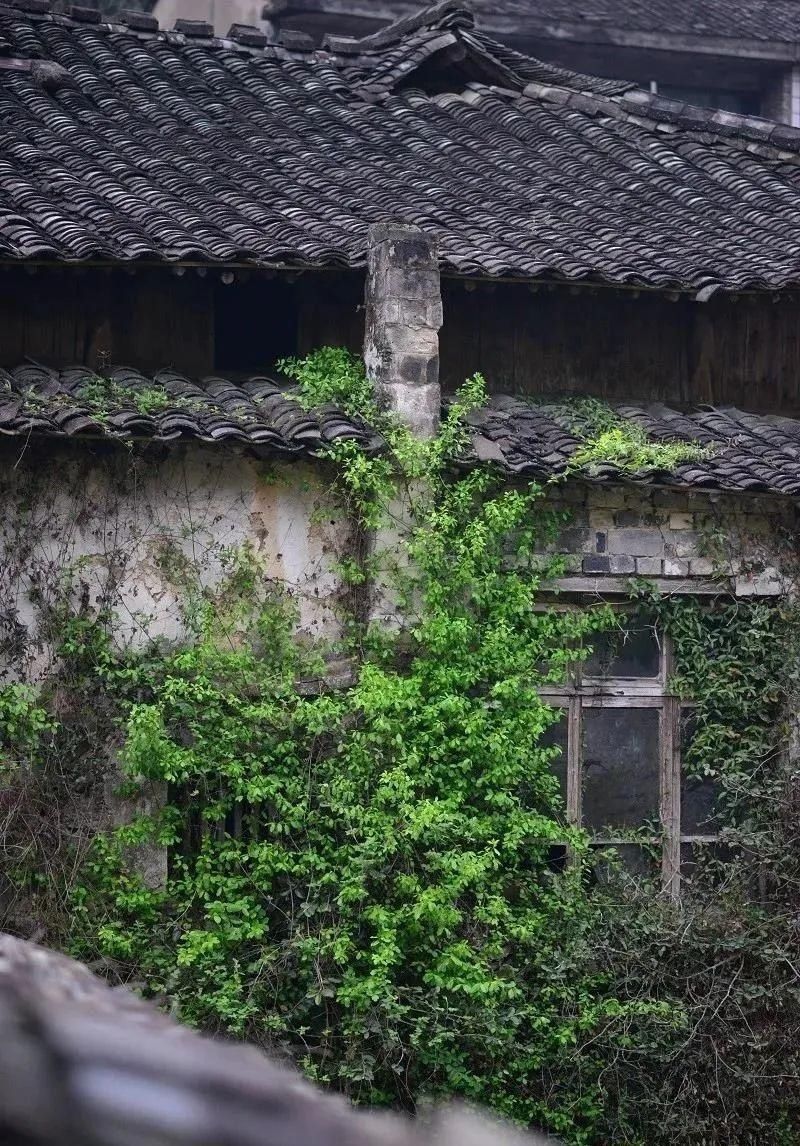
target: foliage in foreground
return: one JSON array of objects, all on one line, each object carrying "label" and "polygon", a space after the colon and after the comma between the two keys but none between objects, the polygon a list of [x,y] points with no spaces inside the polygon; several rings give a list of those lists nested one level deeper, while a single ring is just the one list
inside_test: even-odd
[{"label": "foliage in foreground", "polygon": [[[250,552],[229,553],[227,578],[212,594],[187,578],[184,603],[195,635],[184,647],[120,656],[112,647],[113,616],[62,616],[62,673],[42,698],[4,689],[6,759],[64,795],[99,743],[120,747],[129,777],[170,784],[167,812],[94,840],[79,862],[69,841],[51,887],[41,888],[42,853],[26,851],[17,871],[43,903],[55,892],[63,941],[83,957],[105,960],[199,1025],[245,1036],[295,1058],[310,1075],[364,1102],[413,1106],[426,1095],[458,1093],[522,1121],[546,1124],[572,1143],[791,1143],[800,1108],[800,1005],[796,960],[797,849],[784,780],[775,758],[776,722],[786,694],[789,619],[762,605],[701,607],[648,599],[677,644],[677,688],[698,703],[689,767],[722,783],[726,850],[699,872],[680,909],[660,899],[656,887],[616,877],[598,886],[586,839],[566,824],[546,732],[559,715],[540,701],[538,684],[562,680],[569,664],[611,618],[603,607],[568,613],[543,604],[541,584],[559,565],[538,555],[558,524],[536,488],[509,491],[482,470],[454,477],[449,462],[461,447],[461,416],[483,396],[479,378],[467,385],[437,440],[423,447],[387,421],[391,458],[368,459],[346,444],[335,449],[343,504],[370,526],[397,509],[397,481],[414,519],[400,550],[376,552],[347,568],[352,579],[390,583],[408,621],[400,630],[370,625],[349,614],[344,647],[355,667],[351,685],[330,693],[308,686],[321,673],[320,654],[295,640],[292,604],[265,582]],[[314,401],[335,399],[364,409],[361,368],[338,351],[286,365]],[[155,836],[176,848],[167,888],[149,891],[135,874],[130,851]],[[72,694],[92,728],[76,727],[64,697]],[[559,871],[552,848],[570,844],[575,863]]]}]

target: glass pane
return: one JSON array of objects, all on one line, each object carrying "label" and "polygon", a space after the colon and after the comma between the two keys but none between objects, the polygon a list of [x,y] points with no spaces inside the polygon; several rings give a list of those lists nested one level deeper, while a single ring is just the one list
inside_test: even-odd
[{"label": "glass pane", "polygon": [[681,777],[681,813],[680,830],[682,835],[712,835],[719,829],[715,812],[716,802],[720,791],[718,782],[711,778]]},{"label": "glass pane", "polygon": [[624,844],[600,849],[594,868],[594,876],[598,883],[607,884],[626,879],[652,880],[658,877],[660,860],[654,856],[653,848],[634,844]]},{"label": "glass pane", "polygon": [[717,843],[682,843],[680,848],[681,860],[681,877],[683,884],[689,885],[721,887],[730,875],[725,866],[735,858],[736,852],[731,846]]},{"label": "glass pane", "polygon": [[606,632],[593,634],[588,640],[593,650],[583,666],[583,677],[615,677],[653,679],[659,677],[661,662],[661,649],[656,628],[644,618],[620,618],[620,626]]},{"label": "glass pane", "polygon": [[635,828],[659,818],[659,709],[595,709],[583,707],[583,821],[588,828],[598,831],[609,828]]},{"label": "glass pane", "polygon": [[541,737],[539,743],[541,747],[557,748],[560,754],[551,761],[550,767],[552,772],[558,779],[562,801],[565,809],[567,796],[567,743],[568,731],[567,708],[559,709],[562,718],[549,727]]}]

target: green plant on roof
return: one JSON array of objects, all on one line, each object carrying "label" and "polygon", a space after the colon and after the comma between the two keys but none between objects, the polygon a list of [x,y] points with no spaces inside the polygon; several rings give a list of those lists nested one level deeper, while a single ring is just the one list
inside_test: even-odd
[{"label": "green plant on roof", "polygon": [[339,347],[325,347],[303,359],[283,358],[276,363],[277,369],[299,384],[294,398],[307,410],[328,404],[335,404],[351,417],[361,416],[367,420],[377,420],[379,416],[372,384],[368,378],[363,361],[347,349]]},{"label": "green plant on roof", "polygon": [[96,375],[83,384],[78,392],[78,398],[93,411],[100,421],[104,421],[112,410],[131,406],[143,415],[152,415],[168,409],[202,409],[205,405],[196,399],[172,396],[162,386],[149,386],[137,388],[130,388],[123,386],[114,379]]},{"label": "green plant on roof", "polygon": [[642,427],[624,419],[607,403],[598,398],[575,398],[565,405],[564,413],[571,429],[581,440],[581,444],[570,461],[567,472],[585,471],[590,474],[601,465],[614,465],[621,473],[633,474],[656,470],[668,472],[687,462],[704,460],[713,455],[713,447],[690,441],[651,439]]}]

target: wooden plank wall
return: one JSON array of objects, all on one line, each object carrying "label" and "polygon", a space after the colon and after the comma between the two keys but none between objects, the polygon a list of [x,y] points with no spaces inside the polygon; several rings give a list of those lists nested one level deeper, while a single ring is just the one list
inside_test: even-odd
[{"label": "wooden plank wall", "polygon": [[[96,368],[104,362],[131,366],[150,373],[167,366],[197,378],[215,371],[214,293],[233,289],[220,284],[219,272],[210,270],[202,277],[189,268],[183,276],[156,269],[142,269],[133,274],[95,269],[40,270],[33,275],[14,267],[0,271],[0,367],[13,368],[31,359],[49,366],[63,368],[81,363]],[[297,351],[303,354],[321,345],[346,345],[358,353],[363,343],[363,273],[304,274],[289,288],[297,301],[296,330]],[[266,348],[272,342],[266,329],[271,315],[258,316]],[[239,283],[243,290],[260,279],[255,271]]]},{"label": "wooden plank wall", "polygon": [[748,409],[800,414],[800,303],[793,300],[743,299],[735,303],[722,297],[703,304],[685,299],[672,302],[662,296],[600,290],[573,295],[565,290],[532,292],[522,284],[499,285],[493,289],[478,284],[471,291],[452,279],[443,284],[445,324],[441,334],[442,382],[448,390],[479,369],[494,392],[521,393],[587,392],[610,398],[738,405]]},{"label": "wooden plank wall", "polygon": [[356,353],[362,353],[364,337],[364,273],[325,272],[320,274],[307,273],[299,278],[297,286],[298,305],[298,353],[304,355],[323,346],[344,346]]},{"label": "wooden plank wall", "polygon": [[[441,335],[442,385],[451,390],[476,370],[483,372],[494,392],[541,394],[563,392],[591,393],[608,398],[739,405],[747,409],[800,415],[800,303],[790,299],[713,299],[707,304],[606,290],[572,295],[567,289],[530,291],[524,284],[487,285],[443,281],[445,323]],[[13,367],[31,359],[56,367],[108,361],[150,371],[169,366],[196,378],[214,371],[214,296],[221,289],[218,272],[174,274],[156,269],[125,272],[42,270],[33,276],[17,268],[0,271],[0,366]],[[321,345],[345,345],[358,353],[363,342],[363,273],[331,272],[301,274],[290,288],[297,303],[297,351],[302,355]],[[253,334],[269,345],[268,314],[263,315],[264,331]]]},{"label": "wooden plank wall", "polygon": [[30,358],[49,366],[63,367],[81,363],[96,367],[104,361],[133,366],[149,372],[168,366],[193,374],[207,373],[213,366],[213,331],[212,290],[210,280],[190,272],[180,277],[157,270],[142,270],[132,275],[88,269],[82,273],[68,267],[61,272],[45,270],[30,275],[16,268],[0,272],[0,366],[18,366]]}]

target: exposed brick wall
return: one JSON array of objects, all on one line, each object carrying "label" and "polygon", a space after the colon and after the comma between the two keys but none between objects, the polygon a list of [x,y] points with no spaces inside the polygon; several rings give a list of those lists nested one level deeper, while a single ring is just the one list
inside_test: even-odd
[{"label": "exposed brick wall", "polygon": [[794,577],[792,548],[785,539],[793,532],[796,513],[792,505],[782,499],[639,489],[632,487],[601,487],[572,482],[549,492],[548,503],[568,509],[570,516],[553,550],[563,556],[567,569],[564,585],[572,581],[576,587],[587,578],[624,580],[634,576],[663,580],[666,587],[680,583],[685,592],[713,580],[720,580],[738,595],[781,595]]}]

